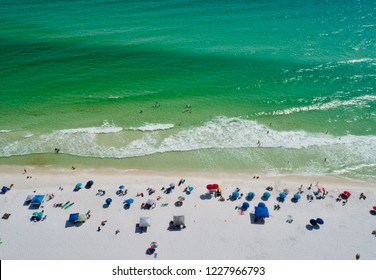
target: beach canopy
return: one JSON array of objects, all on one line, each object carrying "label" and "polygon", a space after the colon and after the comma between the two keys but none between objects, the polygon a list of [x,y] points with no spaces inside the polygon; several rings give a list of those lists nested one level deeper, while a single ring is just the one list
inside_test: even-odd
[{"label": "beach canopy", "polygon": [[234,191],[232,194],[233,199],[234,198],[238,198],[239,196],[239,192]]},{"label": "beach canopy", "polygon": [[77,220],[77,222],[82,222],[82,223],[86,221],[87,219],[87,215],[85,214],[80,214]]},{"label": "beach canopy", "polygon": [[321,225],[325,223],[324,222],[321,218],[317,218],[316,221],[317,223]]},{"label": "beach canopy", "polygon": [[123,202],[126,204],[131,204],[135,201],[134,200],[133,198],[130,198],[126,200]]},{"label": "beach canopy", "polygon": [[118,189],[122,190],[126,187],[123,185],[122,185],[118,187],[120,188]]},{"label": "beach canopy", "polygon": [[184,215],[180,215],[178,216],[173,216],[173,222],[174,226],[185,226],[185,219]]},{"label": "beach canopy", "polygon": [[261,202],[259,202],[258,205],[258,207],[266,207],[265,203]]},{"label": "beach canopy", "polygon": [[259,207],[261,206],[255,206],[255,217],[258,218],[268,218],[269,216],[268,208],[265,206]]},{"label": "beach canopy", "polygon": [[106,201],[107,204],[109,204],[113,201],[112,200],[111,198],[107,198]]},{"label": "beach canopy", "polygon": [[79,217],[79,213],[74,213],[70,214],[69,218],[69,222],[76,222],[77,221]]},{"label": "beach canopy", "polygon": [[295,200],[299,200],[301,198],[300,194],[296,193],[295,195],[294,193],[294,198]]},{"label": "beach canopy", "polygon": [[279,195],[279,196],[281,199],[285,199],[287,195],[285,192],[281,192]]},{"label": "beach canopy", "polygon": [[42,203],[44,199],[45,195],[35,195],[32,200],[31,203],[32,206],[35,207],[39,207]]},{"label": "beach canopy", "polygon": [[3,186],[2,189],[1,189],[3,193],[4,193],[10,190],[11,189],[5,186]]},{"label": "beach canopy", "polygon": [[314,219],[310,219],[310,224],[313,226],[315,226],[319,223]]},{"label": "beach canopy", "polygon": [[150,227],[151,225],[151,218],[149,217],[140,217],[140,219],[139,226],[142,227]]},{"label": "beach canopy", "polygon": [[242,207],[243,210],[247,210],[249,208],[250,204],[247,202],[243,202]]}]

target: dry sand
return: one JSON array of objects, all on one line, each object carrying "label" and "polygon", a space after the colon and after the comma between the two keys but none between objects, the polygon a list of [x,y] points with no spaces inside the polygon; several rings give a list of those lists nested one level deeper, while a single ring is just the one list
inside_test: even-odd
[{"label": "dry sand", "polygon": [[[376,228],[376,216],[369,212],[376,203],[376,184],[331,177],[277,176],[273,177],[260,174],[210,173],[163,174],[151,171],[106,169],[78,169],[74,170],[46,168],[26,167],[27,173],[23,174],[23,167],[2,166],[0,173],[1,186],[15,185],[9,192],[0,195],[0,215],[7,213],[11,214],[9,218],[0,220],[0,260],[42,259],[65,260],[113,260],[117,259],[148,260],[155,258],[163,260],[193,260],[197,259],[224,260],[244,260],[248,259],[263,260],[354,260],[357,253],[362,259],[376,259],[376,236],[372,233]],[[41,208],[47,216],[44,221],[34,222],[30,220],[33,210],[23,204],[28,194],[53,194],[54,198],[43,203]],[[254,223],[252,219],[255,205],[262,201],[268,206],[270,215],[264,224]],[[87,213],[90,209],[91,217],[80,226],[73,226],[67,221],[70,213]],[[184,215],[186,228],[179,231],[169,231],[168,226],[174,215]],[[209,196],[205,185],[217,182],[221,187],[225,201],[221,202],[217,197]],[[135,226],[141,217],[151,217],[151,224],[146,233],[136,233]],[[307,195],[317,191],[317,181],[320,188],[325,188],[328,193],[324,199],[307,200]],[[236,208],[246,201],[245,196],[251,191],[256,194],[248,210],[243,213]],[[154,209],[144,210],[139,207],[150,198],[156,199],[161,197]],[[93,187],[73,192],[75,185],[80,182],[84,184],[89,180],[95,181]],[[335,200],[342,191],[350,191],[352,195],[346,204]],[[244,196],[234,202],[227,199],[237,187]],[[311,226],[308,220],[319,217],[325,221],[318,229]],[[282,204],[276,200],[282,189],[289,189],[289,194]],[[149,255],[145,253],[150,243],[156,241],[159,245],[154,254]],[[303,193],[297,203],[292,202],[291,198],[301,185]],[[260,199],[268,186],[272,186],[271,197],[266,201]],[[55,203],[75,202],[69,209],[56,208]],[[120,185],[124,185],[128,191],[127,195],[119,197],[116,193]],[[171,194],[166,194],[160,189],[168,187],[171,182],[177,184]],[[134,202],[129,209],[124,209],[124,199],[133,198]],[[186,199],[180,208],[174,204],[181,195]],[[182,191],[190,185],[195,189],[188,195]],[[109,207],[104,207],[105,199],[110,197],[113,201]],[[104,197],[97,195],[98,189],[106,190]],[[97,232],[98,227],[104,219],[108,222]],[[150,187],[156,190],[150,197],[147,191]],[[176,186],[181,178],[186,180],[182,186]],[[286,222],[290,214],[293,220],[290,224]],[[363,192],[367,199],[358,199]],[[273,210],[278,203],[281,210]],[[256,174],[261,178],[252,179]],[[144,197],[135,195],[143,193]]]}]

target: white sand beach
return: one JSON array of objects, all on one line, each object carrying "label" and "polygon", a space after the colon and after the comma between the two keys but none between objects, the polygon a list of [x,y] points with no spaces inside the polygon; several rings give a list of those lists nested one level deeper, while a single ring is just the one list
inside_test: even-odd
[{"label": "white sand beach", "polygon": [[[114,260],[118,259],[139,260],[150,260],[155,258],[163,260],[193,260],[197,259],[224,260],[354,260],[357,253],[361,259],[376,260],[376,235],[372,233],[376,228],[376,216],[371,213],[372,207],[376,205],[376,184],[330,177],[280,176],[271,177],[261,174],[201,173],[172,174],[138,170],[98,169],[58,169],[27,166],[23,167],[2,166],[0,173],[1,186],[14,186],[0,197],[0,214],[10,213],[8,219],[0,219],[0,259],[5,260],[49,259],[56,260]],[[270,217],[265,219],[265,224],[254,222],[254,211],[259,202],[264,202],[269,210]],[[27,195],[47,195],[40,208],[35,210],[24,204]],[[169,230],[169,223],[175,215],[184,215],[186,228],[179,230]],[[80,225],[67,222],[71,213],[85,214],[90,210],[90,218]],[[209,195],[206,186],[215,183],[219,184],[225,200]],[[141,217],[150,217],[151,226],[143,234],[135,231]],[[156,207],[149,210],[140,208],[150,197],[156,201]],[[352,194],[345,204],[336,199],[345,190]],[[235,201],[227,200],[237,187],[243,196]],[[35,222],[31,220],[33,213],[42,210],[45,218]],[[268,186],[273,188],[270,198],[265,201],[261,198]],[[145,254],[152,241],[159,245],[153,254]],[[284,189],[290,191],[283,203],[276,200]],[[317,187],[328,192],[325,198],[316,198]],[[301,199],[297,202],[290,201],[301,185]],[[325,223],[318,226],[312,226],[309,221],[320,217]],[[166,194],[161,188],[168,188],[171,182],[177,184],[170,194]],[[66,210],[55,206],[60,203],[64,204],[69,201],[74,204]],[[135,200],[128,210],[124,208],[124,201],[130,198]],[[126,195],[116,195],[120,185],[125,185]],[[246,200],[251,206],[244,213],[239,209]],[[185,198],[181,207],[174,205],[180,195]],[[88,180],[93,180],[94,184],[89,190],[84,187]],[[245,198],[249,192],[254,192],[255,196],[250,202]],[[80,191],[73,191],[78,182],[84,183]],[[184,189],[190,186],[194,188],[190,194],[185,194]],[[112,198],[111,204],[105,208],[106,198]],[[147,188],[151,188],[156,191],[149,196]],[[181,178],[186,179],[183,185],[177,186]],[[98,194],[99,189],[106,191],[104,196]],[[358,199],[362,192],[367,199]],[[313,200],[307,200],[307,195],[313,195]],[[275,205],[280,205],[280,210],[274,210]],[[53,199],[47,199],[53,193]],[[103,227],[101,221],[107,221]]]}]

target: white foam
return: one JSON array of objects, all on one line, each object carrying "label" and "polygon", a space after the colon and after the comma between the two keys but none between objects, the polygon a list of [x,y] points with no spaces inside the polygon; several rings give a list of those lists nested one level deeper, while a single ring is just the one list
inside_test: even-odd
[{"label": "white foam", "polygon": [[131,130],[138,131],[153,131],[162,130],[166,130],[170,129],[174,127],[174,124],[169,124],[151,123],[144,123],[142,126],[138,127],[132,127],[128,128]]},{"label": "white foam", "polygon": [[7,133],[11,132],[11,130],[0,130],[0,133]]},{"label": "white foam", "polygon": [[64,134],[83,134],[81,133],[88,134],[102,134],[115,133],[119,132],[123,130],[123,128],[119,127],[116,126],[105,121],[100,127],[93,127],[81,128],[69,129],[65,129],[57,131],[57,133]]},{"label": "white foam", "polygon": [[307,106],[295,107],[289,108],[282,110],[278,110],[271,112],[261,112],[254,114],[258,116],[265,115],[287,115],[295,113],[305,112],[312,111],[322,111],[344,107],[353,106],[359,108],[359,109],[368,106],[368,103],[371,102],[376,101],[376,96],[370,95],[365,95],[363,96],[355,97],[351,99],[347,100],[342,100],[336,99],[329,102],[324,103],[320,103]]}]

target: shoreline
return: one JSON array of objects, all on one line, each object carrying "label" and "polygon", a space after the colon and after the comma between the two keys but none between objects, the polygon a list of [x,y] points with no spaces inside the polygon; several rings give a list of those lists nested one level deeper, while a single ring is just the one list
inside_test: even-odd
[{"label": "shoreline", "polygon": [[[212,172],[188,172],[184,174],[174,172],[160,172],[149,170],[103,168],[69,169],[27,166],[23,167],[2,166],[0,176],[2,185],[15,184],[11,190],[0,196],[0,213],[10,213],[9,219],[0,219],[1,231],[0,259],[47,259],[66,260],[83,259],[92,260],[105,259],[150,260],[154,258],[184,260],[203,259],[224,260],[267,259],[271,260],[312,259],[323,260],[332,259],[354,259],[355,254],[360,254],[362,259],[376,259],[376,239],[371,232],[376,229],[374,225],[375,216],[369,212],[376,203],[376,184],[333,177],[271,176],[260,174]],[[41,204],[47,219],[35,223],[30,220],[33,210],[23,205],[26,196],[32,194],[54,194],[54,198]],[[254,208],[260,202],[264,202],[269,209],[270,216],[263,225],[253,222]],[[80,226],[71,226],[67,221],[70,213],[87,213],[89,210],[92,217]],[[168,224],[174,215],[184,215],[187,228],[177,231],[168,230]],[[209,196],[206,184],[219,183],[225,201],[221,202],[213,196]],[[141,217],[151,217],[151,226],[145,234],[137,233],[135,226]],[[315,191],[317,181],[319,187],[328,190],[327,198],[310,201],[305,197]],[[94,181],[94,187],[74,192],[74,186],[79,182],[85,184],[89,179]],[[335,200],[342,191],[349,191],[353,194],[345,205]],[[326,222],[318,229],[309,226],[309,219],[321,217]],[[156,200],[156,208],[144,211],[139,207],[150,198]],[[156,256],[145,254],[146,249],[154,241],[159,243]],[[227,199],[237,187],[244,195],[241,199],[233,201]],[[287,188],[290,193],[284,203],[278,202],[278,194]],[[292,203],[291,198],[303,184],[301,200]],[[67,210],[53,206],[57,203],[64,203],[68,201],[75,203]],[[124,185],[128,192],[124,197],[116,195],[119,185]],[[267,201],[261,197],[268,186],[274,187]],[[177,185],[170,195],[161,190],[168,187],[171,182]],[[134,202],[129,209],[125,209],[123,201],[133,197]],[[251,208],[243,212],[238,209],[247,200]],[[186,197],[183,206],[176,206],[178,196]],[[257,195],[250,202],[244,197],[251,191]],[[188,195],[183,190],[191,185],[195,189]],[[113,198],[110,207],[105,206],[105,198]],[[105,196],[98,195],[98,188],[107,191]],[[147,195],[147,188],[154,188],[155,194]],[[183,177],[187,181],[180,187],[177,182]],[[358,199],[360,193],[365,193],[367,200]],[[292,223],[285,222],[288,216],[294,217]],[[105,226],[100,226],[103,220],[109,221]],[[278,203],[280,210],[272,209]],[[136,195],[143,192],[144,197]],[[259,179],[252,178],[259,175]]]}]

